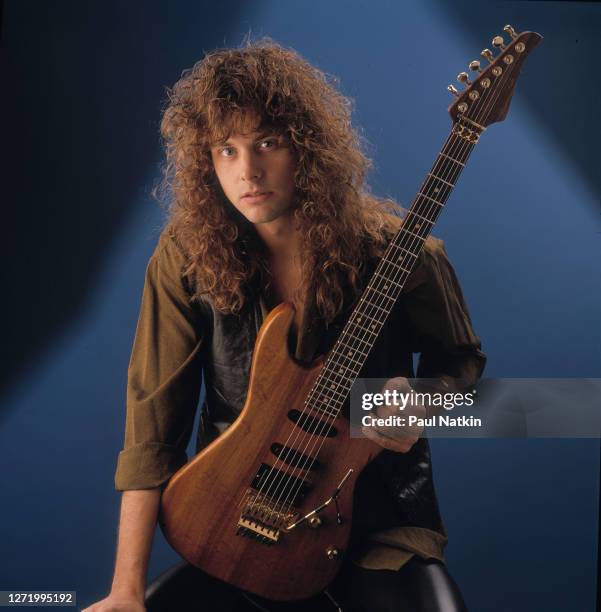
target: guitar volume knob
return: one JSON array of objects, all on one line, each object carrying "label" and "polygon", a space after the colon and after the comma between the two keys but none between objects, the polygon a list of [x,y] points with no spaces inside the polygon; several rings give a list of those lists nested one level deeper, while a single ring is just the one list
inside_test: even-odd
[{"label": "guitar volume knob", "polygon": [[326,556],[331,560],[337,560],[340,556],[340,550],[333,546],[329,546],[326,550]]}]

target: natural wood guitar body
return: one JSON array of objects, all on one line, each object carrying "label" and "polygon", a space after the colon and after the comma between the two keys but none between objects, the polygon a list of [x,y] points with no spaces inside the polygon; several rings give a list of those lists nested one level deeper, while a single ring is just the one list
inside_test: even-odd
[{"label": "natural wood guitar body", "polygon": [[[339,569],[350,535],[354,486],[361,471],[380,451],[380,447],[365,439],[350,438],[348,421],[340,415],[332,423],[337,435],[329,437],[307,433],[289,418],[290,410],[303,411],[304,401],[323,367],[323,359],[317,359],[308,369],[299,365],[289,356],[287,338],[294,314],[293,306],[281,304],[269,314],[259,332],[253,355],[247,398],[240,417],[216,440],[173,476],[162,496],[160,524],[167,540],[186,560],[210,574],[231,584],[261,596],[276,600],[305,599],[325,588]],[[256,512],[259,505],[253,496],[251,485],[262,464],[273,466],[278,460],[271,447],[276,442],[306,454],[308,440],[312,448],[319,447],[318,467],[311,471],[287,467],[295,476],[306,478],[310,486],[305,498],[295,509],[294,519],[281,522],[276,541],[260,541],[260,533],[245,529],[244,535],[237,532],[247,506]],[[349,470],[354,470],[344,484],[337,499],[342,522],[338,524],[335,503],[331,503],[316,516],[321,524],[313,527],[308,519],[290,531],[285,528],[329,499]],[[311,414],[322,421],[328,420],[316,412]],[[272,516],[263,522],[268,525],[274,521]]]}]

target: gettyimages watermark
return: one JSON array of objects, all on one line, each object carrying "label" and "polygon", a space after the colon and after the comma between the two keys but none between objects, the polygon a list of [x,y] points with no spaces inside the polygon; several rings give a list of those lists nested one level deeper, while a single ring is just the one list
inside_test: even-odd
[{"label": "gettyimages watermark", "polygon": [[482,379],[472,388],[458,392],[451,392],[440,379],[409,379],[407,384],[395,384],[395,379],[363,379],[355,380],[350,395],[351,436],[364,437],[366,428],[373,428],[380,434],[399,439],[407,436],[461,438],[465,437],[492,438],[601,438],[601,379]]}]

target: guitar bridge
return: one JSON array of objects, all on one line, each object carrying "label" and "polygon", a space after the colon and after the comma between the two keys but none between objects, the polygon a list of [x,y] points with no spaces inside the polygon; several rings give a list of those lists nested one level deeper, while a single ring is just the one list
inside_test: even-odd
[{"label": "guitar bridge", "polygon": [[237,534],[253,538],[262,543],[272,545],[278,542],[281,534],[281,528],[295,519],[296,514],[290,507],[280,503],[276,503],[267,496],[258,493],[252,489],[248,489],[241,503],[242,512],[237,525]]},{"label": "guitar bridge", "polygon": [[280,534],[280,530],[250,517],[242,516],[238,522],[238,527],[237,534],[251,537],[264,544],[273,545],[278,541]]}]

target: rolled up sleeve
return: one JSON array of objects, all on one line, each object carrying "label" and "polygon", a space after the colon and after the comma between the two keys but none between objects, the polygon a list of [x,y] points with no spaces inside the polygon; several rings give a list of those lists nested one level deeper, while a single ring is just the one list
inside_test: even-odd
[{"label": "rolled up sleeve", "polygon": [[420,354],[417,371],[418,378],[440,379],[446,383],[452,383],[456,389],[466,388],[474,384],[482,374],[487,358],[481,350],[481,343],[473,329],[467,306],[456,274],[450,262],[442,241],[435,238],[429,238],[421,254],[420,265],[405,296],[405,307],[411,323],[413,352]]},{"label": "rolled up sleeve", "polygon": [[187,460],[186,449],[191,434],[201,386],[201,356],[203,337],[198,311],[190,301],[190,296],[182,276],[185,259],[172,237],[164,231],[147,266],[141,306],[128,371],[124,448],[119,454],[115,476],[115,488],[120,490],[153,488],[164,484]]}]

